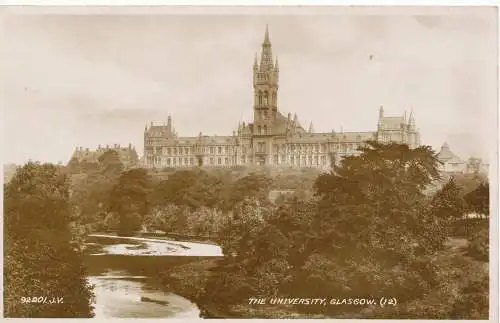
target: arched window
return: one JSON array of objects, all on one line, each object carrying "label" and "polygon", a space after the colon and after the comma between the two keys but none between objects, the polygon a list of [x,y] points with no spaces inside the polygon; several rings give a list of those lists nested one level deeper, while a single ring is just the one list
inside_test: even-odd
[{"label": "arched window", "polygon": [[268,103],[268,91],[265,91],[264,94],[264,105],[267,105]]},{"label": "arched window", "polygon": [[260,90],[258,93],[258,98],[259,106],[263,105],[262,104],[262,93]]}]

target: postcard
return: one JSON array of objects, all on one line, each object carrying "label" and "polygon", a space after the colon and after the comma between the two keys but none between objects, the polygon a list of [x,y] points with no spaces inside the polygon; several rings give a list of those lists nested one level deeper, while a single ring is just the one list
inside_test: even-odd
[{"label": "postcard", "polygon": [[274,319],[427,319],[498,320],[498,185],[498,9],[494,7],[356,6],[106,7],[19,7],[1,9],[4,99],[3,200],[3,281],[4,318],[25,318]]}]

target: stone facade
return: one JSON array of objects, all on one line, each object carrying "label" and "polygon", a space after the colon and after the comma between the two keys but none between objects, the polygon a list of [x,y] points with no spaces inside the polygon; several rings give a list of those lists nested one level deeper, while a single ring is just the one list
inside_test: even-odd
[{"label": "stone facade", "polygon": [[94,163],[98,163],[100,156],[105,152],[109,150],[113,150],[117,152],[121,161],[125,168],[132,168],[138,166],[139,162],[138,155],[134,147],[130,144],[124,147],[115,144],[115,145],[111,147],[108,145],[105,147],[99,145],[96,150],[92,150],[88,148],[78,147],[75,150],[72,156],[74,158],[80,162]]},{"label": "stone facade", "polygon": [[254,115],[252,123],[240,123],[231,136],[206,136],[201,133],[195,137],[179,137],[175,130],[170,116],[166,125],[154,125],[146,126],[144,132],[144,149],[143,166],[149,168],[173,168],[198,166],[209,167],[224,167],[262,165],[277,167],[303,167],[328,168],[342,157],[359,153],[356,149],[367,140],[407,143],[412,149],[420,145],[420,137],[413,114],[406,118],[406,113],[402,116],[385,116],[383,106],[379,110],[378,124],[375,131],[361,132],[314,132],[312,123],[307,130],[300,123],[296,114],[292,117],[291,112],[284,116],[278,108],[279,70],[278,59],[273,59],[271,44],[267,27],[266,30],[260,60],[256,56],[253,66],[253,90],[254,102],[253,107]]}]

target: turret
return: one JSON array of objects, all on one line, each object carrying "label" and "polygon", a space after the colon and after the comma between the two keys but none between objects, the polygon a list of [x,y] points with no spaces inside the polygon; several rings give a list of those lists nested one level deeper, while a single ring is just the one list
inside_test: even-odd
[{"label": "turret", "polygon": [[311,121],[308,132],[311,133],[315,132],[314,131],[313,124]]},{"label": "turret", "polygon": [[384,110],[383,106],[380,106],[379,111],[379,120],[383,118],[384,116]]},{"label": "turret", "polygon": [[408,120],[409,130],[412,131],[416,131],[416,125],[413,113],[413,111],[411,111],[410,113],[409,122]]},{"label": "turret", "polygon": [[384,110],[383,106],[380,106],[379,111],[378,123],[377,124],[378,131],[381,131],[383,126]]},{"label": "turret", "polygon": [[171,117],[169,114],[167,121],[167,130],[168,132],[172,132],[172,122]]}]

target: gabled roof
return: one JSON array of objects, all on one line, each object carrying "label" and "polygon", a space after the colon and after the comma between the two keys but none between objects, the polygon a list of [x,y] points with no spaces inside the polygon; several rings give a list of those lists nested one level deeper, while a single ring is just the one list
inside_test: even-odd
[{"label": "gabled roof", "polygon": [[394,117],[384,117],[381,119],[381,123],[388,129],[401,129],[401,125],[402,125],[406,124],[404,116],[398,116]]},{"label": "gabled roof", "polygon": [[459,157],[452,152],[448,144],[445,142],[441,148],[440,152],[438,153],[437,157],[441,162],[454,163],[459,163],[463,162]]}]

